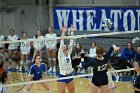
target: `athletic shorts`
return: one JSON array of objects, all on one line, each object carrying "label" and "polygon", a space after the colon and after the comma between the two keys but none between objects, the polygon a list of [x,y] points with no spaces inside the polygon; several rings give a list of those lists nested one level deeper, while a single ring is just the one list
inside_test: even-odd
[{"label": "athletic shorts", "polygon": [[106,73],[102,74],[94,74],[92,79],[92,83],[96,86],[98,86],[98,87],[102,85],[107,85],[108,83],[108,77]]},{"label": "athletic shorts", "polygon": [[[58,80],[58,82],[62,82],[67,84],[71,82],[73,79],[74,78],[70,78],[68,79]],[[72,76],[72,74],[66,75],[61,75],[59,72],[58,77],[58,78],[69,77],[67,76]]]}]

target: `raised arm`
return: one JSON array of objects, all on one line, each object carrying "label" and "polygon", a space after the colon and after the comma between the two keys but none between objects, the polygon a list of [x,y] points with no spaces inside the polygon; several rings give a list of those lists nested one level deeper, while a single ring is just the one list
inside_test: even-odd
[{"label": "raised arm", "polygon": [[71,37],[70,42],[68,48],[68,53],[71,54],[72,52],[74,41],[74,36],[73,38],[74,32],[74,26],[72,24],[70,29],[71,33]]},{"label": "raised arm", "polygon": [[81,57],[81,63],[77,66],[81,68],[86,68],[90,66],[94,66],[96,61],[94,58],[93,58],[86,62],[85,61],[83,57]]},{"label": "raised arm", "polygon": [[66,26],[65,26],[61,28],[62,33],[61,36],[60,46],[58,52],[58,59],[60,57],[63,51],[64,41],[65,32],[67,31],[67,30]]},{"label": "raised arm", "polygon": [[116,45],[112,45],[109,50],[105,55],[105,57],[110,57],[113,52],[113,51],[117,51],[121,48],[120,47],[116,47]]}]

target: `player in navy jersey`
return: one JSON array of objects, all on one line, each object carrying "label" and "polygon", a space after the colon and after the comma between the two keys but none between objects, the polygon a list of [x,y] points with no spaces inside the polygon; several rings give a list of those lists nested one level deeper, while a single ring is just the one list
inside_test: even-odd
[{"label": "player in navy jersey", "polygon": [[134,89],[135,93],[140,93],[140,62],[134,62],[134,64],[133,65],[137,73],[136,78],[136,80],[134,82]]},{"label": "player in navy jersey", "polygon": [[108,77],[106,72],[107,72],[108,67],[107,67],[109,63],[108,62],[110,58],[112,52],[115,50],[115,51],[120,49],[121,48],[114,46],[116,45],[113,45],[108,52],[104,55],[103,56],[104,52],[104,48],[102,47],[97,47],[96,52],[97,57],[95,58],[91,58],[88,62],[84,62],[84,61],[83,57],[81,55],[81,61],[83,61],[83,62],[80,63],[79,67],[87,68],[87,67],[91,66],[93,67],[93,71],[94,75],[93,74],[92,80],[89,86],[90,88],[90,93],[97,93],[99,88],[101,91],[101,93],[108,93]]},{"label": "player in navy jersey", "polygon": [[[40,55],[36,55],[35,58],[35,64],[32,65],[29,72],[29,81],[35,80],[34,81],[46,79],[47,78],[46,65],[43,63],[41,63],[41,59]],[[50,91],[50,89],[47,82],[44,82],[40,84],[48,91]],[[33,84],[29,85],[27,87],[27,93],[31,90]]]}]

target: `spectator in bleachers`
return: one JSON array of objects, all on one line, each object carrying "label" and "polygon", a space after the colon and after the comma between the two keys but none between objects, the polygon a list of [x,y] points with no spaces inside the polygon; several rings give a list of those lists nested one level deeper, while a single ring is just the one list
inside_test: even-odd
[{"label": "spectator in bleachers", "polygon": [[[10,43],[8,46],[8,55],[9,61],[8,59],[9,63],[8,69],[12,68],[11,67],[11,63],[13,58],[16,62],[17,60],[16,60],[18,57],[18,48],[19,44],[17,43]],[[14,29],[10,29],[9,32],[9,34],[7,38],[8,41],[13,41],[18,40],[18,35],[16,35]],[[18,62],[15,63],[17,63],[16,69],[19,69]]]},{"label": "spectator in bleachers", "polygon": [[89,53],[89,57],[94,57],[95,59],[96,55],[96,42],[94,42],[96,41],[92,42],[91,49],[90,47]]},{"label": "spectator in bleachers", "polygon": [[[34,61],[34,57],[39,54],[41,57],[42,58],[43,49],[44,47],[44,40],[40,40],[38,41],[39,40],[33,42],[34,49],[34,52],[32,60],[32,63]],[[36,32],[36,36],[35,34],[34,39],[44,39],[44,35],[43,37],[40,30],[37,30]]]},{"label": "spectator in bleachers", "polygon": [[[45,36],[46,39],[47,37],[47,40],[45,40],[45,47],[46,45],[48,59],[48,63],[50,67],[48,71],[49,72],[54,71],[52,72],[56,72],[56,50],[57,40],[52,38],[55,38],[57,36],[53,31],[53,29],[50,25],[48,28],[48,32]],[[51,39],[50,40],[50,38],[51,38]]]},{"label": "spectator in bleachers", "polygon": [[123,58],[128,62],[126,63],[129,63],[132,67],[134,59],[136,52],[133,48],[132,44],[133,43],[129,42],[127,43],[127,47],[123,49],[121,56]]},{"label": "spectator in bleachers", "polygon": [[80,54],[85,52],[84,48],[82,47],[80,43],[77,43],[72,52],[72,62],[74,70],[78,73],[85,73],[85,69],[77,68],[77,64],[78,66],[81,60],[81,55]]},{"label": "spectator in bleachers", "polygon": [[[27,64],[31,62],[29,60],[30,46],[30,42],[28,41],[24,41],[26,42],[21,42],[20,46],[21,54],[20,67],[19,71],[22,71],[23,68],[22,68],[24,65],[25,71],[27,69],[25,65],[27,62]],[[22,32],[22,35],[21,40],[28,40],[28,37],[26,32]]]},{"label": "spectator in bleachers", "polygon": [[129,62],[133,59],[134,59],[134,58],[136,51],[134,50],[131,42],[128,42],[127,45],[127,47],[123,49],[121,57],[122,56],[123,57]]}]

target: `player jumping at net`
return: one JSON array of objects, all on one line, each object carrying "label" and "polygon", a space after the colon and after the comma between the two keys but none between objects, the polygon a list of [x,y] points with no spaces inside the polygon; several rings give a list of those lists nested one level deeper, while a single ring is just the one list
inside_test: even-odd
[{"label": "player jumping at net", "polygon": [[[35,58],[35,64],[31,66],[29,74],[29,81],[33,81],[31,80],[36,81],[46,79],[47,77],[46,67],[44,63],[41,63],[41,56],[40,55],[36,55]],[[47,91],[50,91],[50,88],[47,82],[44,82],[40,83]],[[30,93],[29,92],[31,89],[33,84],[29,84],[31,85],[27,85],[27,89],[26,93]]]},{"label": "player jumping at net", "polygon": [[90,59],[88,62],[84,62],[84,61],[83,57],[81,55],[81,61],[83,61],[83,62],[80,63],[79,67],[87,68],[87,67],[91,66],[93,67],[93,71],[94,75],[93,75],[91,83],[89,84],[90,92],[91,93],[97,93],[99,88],[101,91],[101,93],[108,93],[108,80],[107,71],[108,67],[107,67],[109,63],[108,62],[112,52],[115,51],[119,50],[121,48],[114,46],[116,45],[113,45],[108,52],[104,55],[104,48],[102,47],[97,47],[96,51],[97,57],[95,58]]},{"label": "player jumping at net", "polygon": [[[60,43],[60,47],[58,52],[58,56],[59,68],[60,72],[58,76],[59,78],[71,76],[73,71],[71,59],[71,54],[73,46],[74,41],[72,37],[70,40],[70,43],[67,49],[66,45],[64,45],[64,37],[65,33],[67,30],[67,29],[64,25],[61,30],[62,30],[62,35]],[[70,93],[75,93],[75,88],[73,78],[69,78],[69,79],[58,80],[58,89],[59,93],[65,93],[65,92],[66,86],[69,92]],[[70,32],[71,30],[71,35],[73,35],[74,31],[74,27],[72,26],[71,25]]]},{"label": "player jumping at net", "polygon": [[133,65],[136,71],[136,78],[134,82],[134,89],[135,93],[140,93],[140,46],[138,46],[136,55],[135,56],[135,61]]}]

